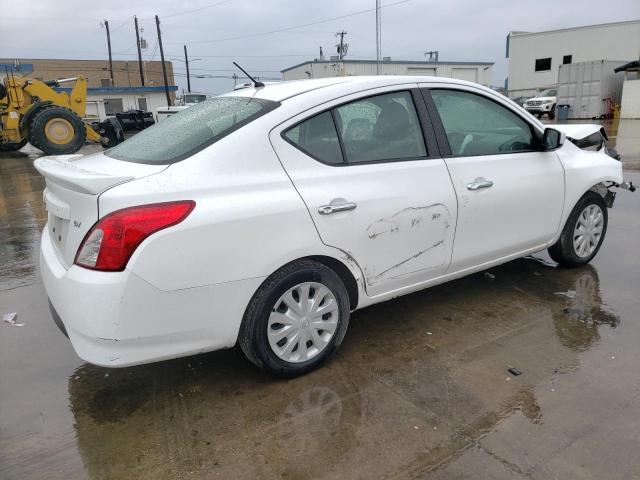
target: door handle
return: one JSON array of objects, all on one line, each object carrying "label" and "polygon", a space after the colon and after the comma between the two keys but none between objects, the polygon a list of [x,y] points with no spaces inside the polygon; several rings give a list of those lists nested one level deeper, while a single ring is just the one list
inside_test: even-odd
[{"label": "door handle", "polygon": [[467,189],[470,190],[477,190],[487,188],[489,188],[493,186],[493,182],[488,180],[481,179],[477,179],[474,182],[467,184]]},{"label": "door handle", "polygon": [[339,212],[354,210],[357,206],[356,203],[350,202],[345,203],[332,205],[333,204],[321,206],[318,209],[318,213],[322,215],[326,215]]}]

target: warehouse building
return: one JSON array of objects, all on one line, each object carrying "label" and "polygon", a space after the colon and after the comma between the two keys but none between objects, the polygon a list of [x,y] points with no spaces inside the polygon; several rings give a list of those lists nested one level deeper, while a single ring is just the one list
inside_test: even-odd
[{"label": "warehouse building", "polygon": [[532,96],[540,90],[556,86],[558,82],[559,65],[600,60],[623,61],[637,60],[640,53],[640,20],[629,21],[538,32],[519,32],[513,31],[508,34],[506,42],[506,56],[509,62],[508,75],[505,87],[510,97]]},{"label": "warehouse building", "polygon": [[[387,56],[380,64],[379,75],[405,75],[447,77],[474,82],[489,86],[491,82],[493,62],[449,62],[392,60]],[[368,60],[338,60],[336,56],[328,60],[316,60],[304,62],[282,70],[283,80],[295,80],[311,78],[321,78],[341,76],[351,76],[376,75],[377,67],[377,62]]]},{"label": "warehouse building", "polygon": [[[103,120],[108,116],[132,109],[137,109],[154,112],[167,104],[161,61],[143,62],[144,87],[140,74],[138,61],[113,60],[113,82],[108,60],[35,59],[0,59],[0,78],[4,77],[6,72],[41,80],[48,80],[84,76],[87,80],[87,120]],[[167,61],[166,65],[169,92],[173,103],[178,88],[175,83],[172,63]],[[70,91],[73,85],[66,83],[56,90],[63,91]]]}]

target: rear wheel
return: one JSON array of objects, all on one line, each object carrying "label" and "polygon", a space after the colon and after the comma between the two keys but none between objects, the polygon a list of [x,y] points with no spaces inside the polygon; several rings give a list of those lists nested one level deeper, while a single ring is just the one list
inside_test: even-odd
[{"label": "rear wheel", "polygon": [[86,130],[85,125],[81,118],[73,111],[60,107],[53,106],[46,107],[36,114],[31,123],[30,130],[29,140],[32,145],[38,148],[48,155],[67,154],[75,153],[83,146],[86,139]]},{"label": "rear wheel", "polygon": [[574,267],[586,264],[592,260],[600,249],[606,233],[608,218],[607,208],[601,196],[594,192],[587,192],[580,200],[571,212],[559,239],[555,244],[548,249],[550,255],[553,260],[566,267]]},{"label": "rear wheel", "polygon": [[25,137],[24,139],[19,142],[15,142],[5,143],[0,144],[0,152],[7,152],[20,150],[23,147],[28,143],[28,137]]},{"label": "rear wheel", "polygon": [[323,363],[341,343],[347,329],[350,309],[348,293],[340,277],[329,268],[315,261],[304,260],[289,264],[270,276],[257,291],[246,310],[239,337],[239,345],[249,360],[273,374],[283,377],[293,377],[311,371]]}]

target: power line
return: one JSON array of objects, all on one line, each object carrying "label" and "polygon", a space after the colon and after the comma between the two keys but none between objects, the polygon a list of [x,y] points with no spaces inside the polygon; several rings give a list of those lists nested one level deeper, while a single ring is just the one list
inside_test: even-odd
[{"label": "power line", "polygon": [[[187,14],[200,11],[211,8],[234,1],[235,0],[223,0],[215,3],[187,10],[183,10],[168,14],[162,15],[163,17],[170,18]],[[43,17],[21,16],[4,16],[1,18],[16,21],[45,21],[50,22],[56,19],[55,17]],[[87,22],[99,22],[103,20],[95,18],[67,17],[56,17],[59,18],[63,18],[68,21],[76,22],[80,21]],[[140,17],[138,19],[153,20],[153,16],[147,17]],[[127,22],[132,18],[129,16],[122,22],[125,23]],[[116,19],[119,20],[124,17],[121,17]],[[120,28],[120,23],[119,25],[115,28]]]},{"label": "power line", "polygon": [[223,0],[216,3],[189,10],[183,10],[179,12],[172,14],[167,14],[163,15],[163,18],[172,18],[178,16],[196,12],[215,7],[224,4],[234,1],[232,0]]},{"label": "power line", "polygon": [[[376,10],[375,8],[371,8],[342,15],[308,23],[268,31],[223,38],[211,40],[192,41],[188,43],[192,44],[215,43],[219,42],[249,38],[251,38],[273,34],[306,27],[319,24],[326,23],[337,20],[368,13]],[[412,1],[413,0],[401,0],[389,4],[380,6],[381,9],[399,5]],[[166,42],[169,43],[183,43],[181,42]]]}]

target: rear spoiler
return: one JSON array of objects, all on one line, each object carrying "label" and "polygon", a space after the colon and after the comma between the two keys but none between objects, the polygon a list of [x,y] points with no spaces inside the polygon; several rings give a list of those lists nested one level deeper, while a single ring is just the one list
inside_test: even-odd
[{"label": "rear spoiler", "polygon": [[46,180],[55,183],[71,190],[86,194],[97,195],[112,186],[134,179],[136,177],[129,175],[112,175],[86,170],[74,165],[73,160],[84,156],[76,153],[75,155],[66,155],[43,157],[34,161],[34,166],[38,172],[44,176]]}]

